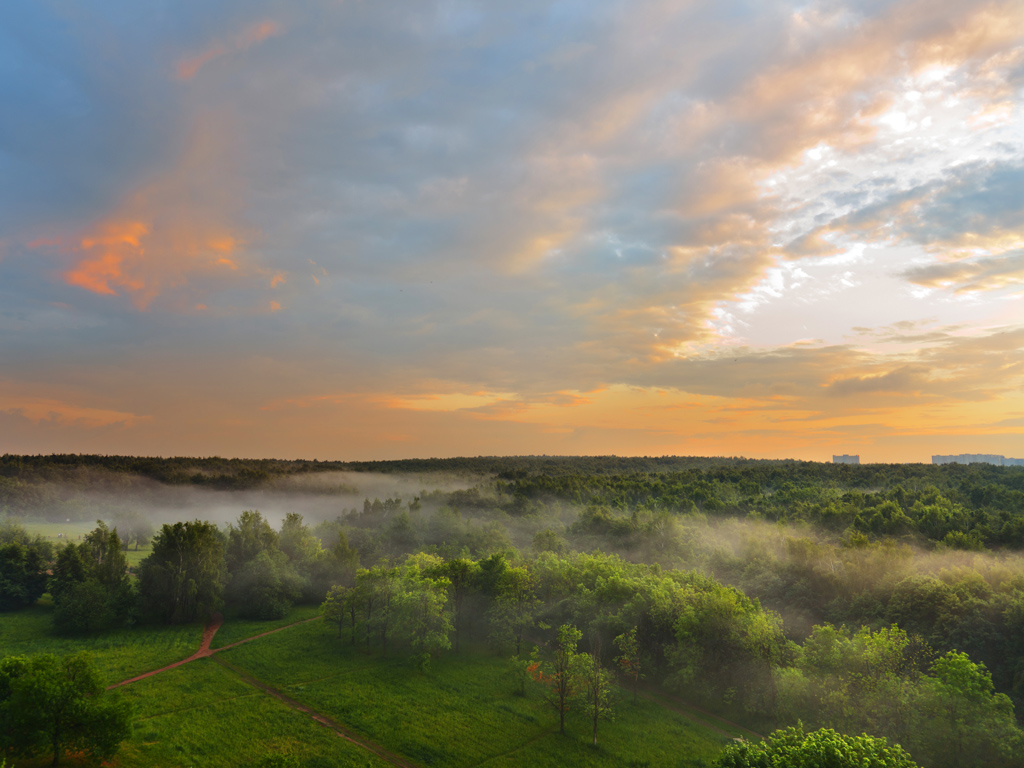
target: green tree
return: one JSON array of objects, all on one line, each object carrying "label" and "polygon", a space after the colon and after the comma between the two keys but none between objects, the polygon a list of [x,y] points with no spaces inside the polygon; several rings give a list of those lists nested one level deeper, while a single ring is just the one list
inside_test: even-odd
[{"label": "green tree", "polygon": [[460,648],[460,633],[463,623],[463,607],[467,593],[471,590],[477,578],[480,569],[478,565],[472,561],[465,558],[455,558],[447,561],[436,570],[436,576],[447,578],[450,584],[450,589],[454,614],[453,622],[454,628],[454,649],[457,654]]},{"label": "green tree", "polygon": [[52,765],[57,766],[64,752],[69,749],[84,752],[97,759],[108,759],[116,753],[122,741],[130,735],[132,710],[119,694],[106,692],[86,653],[61,658],[50,654],[32,657],[16,656],[0,659],[0,748],[16,756],[27,756],[44,752],[52,754]]},{"label": "green tree", "polygon": [[34,545],[14,541],[0,545],[0,611],[8,611],[33,605],[46,590],[47,576],[47,563],[42,551]]},{"label": "green tree", "polygon": [[[341,585],[337,585],[330,588],[326,597],[320,608],[320,613],[324,618],[325,622],[338,625],[338,638],[341,637],[344,624],[351,598],[352,589]],[[355,623],[353,619],[353,644],[355,640]]]},{"label": "green tree", "polygon": [[410,555],[400,570],[397,606],[400,625],[413,648],[421,652],[426,659],[442,650],[452,647],[449,635],[452,630],[451,616],[447,609],[448,591],[451,585],[445,576],[434,576],[443,564],[437,556],[422,554]]},{"label": "green tree", "polygon": [[241,513],[235,525],[229,525],[225,555],[228,572],[232,576],[261,552],[266,551],[277,551],[279,547],[279,537],[259,511],[247,510]]},{"label": "green tree", "polygon": [[766,741],[759,743],[744,742],[727,746],[714,764],[716,768],[917,768],[917,765],[899,745],[890,746],[885,738],[875,738],[867,735],[851,736],[840,734],[830,729],[822,729],[805,735],[801,725],[772,733]]},{"label": "green tree", "polygon": [[919,726],[922,736],[920,754],[930,753],[930,765],[955,767],[980,765],[1011,765],[1019,758],[1024,742],[1015,721],[1012,703],[1006,695],[995,693],[990,673],[983,664],[976,664],[964,653],[950,651],[932,663],[931,676],[924,681],[924,689],[919,705],[922,718]]},{"label": "green tree", "polygon": [[365,622],[368,643],[371,635],[375,634],[380,641],[382,653],[386,658],[389,642],[392,638],[396,615],[399,576],[397,568],[386,565],[379,565],[369,569],[361,569],[357,574],[357,588],[363,596],[363,601],[365,608]]},{"label": "green tree", "polygon": [[628,631],[615,637],[614,642],[620,653],[615,660],[626,677],[630,681],[633,694],[633,705],[637,703],[638,688],[639,682],[644,676],[642,668],[642,653],[637,634],[637,628],[634,627]]},{"label": "green tree", "polygon": [[545,690],[544,699],[559,714],[560,733],[565,734],[565,716],[580,688],[580,679],[579,670],[581,654],[577,653],[577,646],[582,634],[575,626],[564,624],[557,631],[555,640],[549,651],[547,660],[543,661],[535,657],[529,669],[534,679],[543,685]]},{"label": "green tree", "polygon": [[194,621],[221,606],[225,572],[224,548],[222,536],[213,523],[195,520],[164,526],[154,539],[152,552],[139,566],[139,596],[144,613],[161,622],[173,624]]},{"label": "green tree", "polygon": [[258,620],[283,619],[302,592],[302,581],[292,564],[282,552],[263,550],[234,573],[227,589],[227,596],[232,605],[236,605],[241,616]]},{"label": "green tree", "polygon": [[577,673],[579,681],[580,695],[585,711],[592,724],[593,745],[598,745],[598,724],[601,719],[612,719],[613,689],[613,674],[603,667],[600,660],[600,648],[598,644],[590,654],[581,654],[577,656]]},{"label": "green tree", "polygon": [[505,569],[497,579],[495,599],[491,614],[495,640],[499,643],[513,642],[517,658],[521,654],[521,647],[524,634],[533,624],[539,602],[534,592],[532,576],[524,567]]},{"label": "green tree", "polygon": [[316,559],[322,549],[320,541],[305,523],[302,515],[297,513],[287,513],[283,521],[279,537],[279,547],[293,563],[302,563]]},{"label": "green tree", "polygon": [[58,633],[73,635],[90,634],[110,627],[116,621],[108,592],[97,579],[91,578],[73,585],[62,593],[61,599],[55,601],[53,617],[54,628]]},{"label": "green tree", "polygon": [[62,634],[87,634],[127,622],[134,605],[134,595],[128,574],[128,565],[117,530],[111,530],[101,521],[97,521],[97,527],[85,536],[81,544],[68,543],[59,552],[50,590],[54,600],[54,628]]}]

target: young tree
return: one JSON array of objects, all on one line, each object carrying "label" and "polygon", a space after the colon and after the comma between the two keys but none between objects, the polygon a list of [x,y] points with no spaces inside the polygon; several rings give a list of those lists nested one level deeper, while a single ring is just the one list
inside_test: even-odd
[{"label": "young tree", "polygon": [[121,742],[130,735],[131,709],[118,693],[106,693],[97,672],[84,653],[61,658],[50,654],[31,657],[17,656],[0,659],[0,750],[26,756],[43,752],[52,753],[52,765],[56,767],[67,748],[82,751],[97,759],[108,759],[116,753]]},{"label": "young tree", "polygon": [[630,680],[633,694],[633,705],[637,703],[638,688],[639,680],[644,677],[642,670],[642,657],[641,648],[637,634],[637,628],[635,626],[627,632],[619,635],[613,640],[620,653],[615,660],[626,677]]},{"label": "young tree", "polygon": [[[320,613],[324,618],[325,622],[336,624],[338,628],[338,637],[341,637],[344,623],[348,610],[352,589],[341,585],[331,587],[324,602],[320,605]],[[355,640],[355,623],[353,619],[353,643]]]},{"label": "young tree", "polygon": [[602,719],[612,719],[613,687],[613,674],[600,664],[600,647],[598,643],[590,654],[579,654],[578,659],[578,673],[581,690],[581,698],[588,716],[592,720],[593,734],[593,744],[597,745],[598,722]]},{"label": "young tree", "polygon": [[575,626],[564,624],[558,630],[546,664],[535,658],[529,669],[535,680],[545,685],[544,700],[558,712],[560,725],[560,733],[564,735],[565,714],[569,711],[572,699],[579,689],[579,674],[580,656],[577,652],[577,646],[582,634]]}]

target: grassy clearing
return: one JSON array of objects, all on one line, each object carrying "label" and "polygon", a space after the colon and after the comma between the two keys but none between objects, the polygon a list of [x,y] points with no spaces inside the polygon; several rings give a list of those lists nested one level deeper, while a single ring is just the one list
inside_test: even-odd
[{"label": "grassy clearing", "polygon": [[[536,689],[525,697],[514,694],[506,662],[479,648],[434,660],[424,674],[405,656],[382,659],[377,651],[350,645],[332,626],[310,621],[222,652],[218,657],[367,738],[423,766],[459,768],[478,766],[605,766],[615,768],[670,766],[689,768],[709,765],[730,738],[648,699],[634,707],[623,690],[613,722],[601,722],[598,748],[589,744],[590,724],[578,713],[569,714],[566,736],[558,735],[556,713],[543,704]],[[262,766],[278,768],[285,766],[385,766],[383,761],[246,682],[233,671],[204,658],[119,689],[136,707],[135,733],[111,765],[125,768]],[[112,683],[190,656],[199,646],[202,627],[138,628],[82,639],[57,638],[50,634],[51,608],[40,607],[0,616],[0,646],[4,654],[91,651],[101,670]],[[216,637],[219,647],[317,614],[315,608],[298,608],[281,622],[245,622],[228,619]]]},{"label": "grassy clearing", "polygon": [[211,644],[211,648],[219,648],[250,637],[301,621],[319,616],[319,606],[295,606],[282,620],[272,621],[255,621],[236,618],[228,612],[225,613],[225,622],[214,637]]},{"label": "grassy clearing", "polygon": [[241,681],[237,676],[210,660],[203,659],[125,687],[124,691],[138,709],[134,737],[123,746],[115,765],[141,768],[187,766],[210,768],[234,768],[238,766],[285,765],[322,767],[361,766],[376,768],[387,764],[268,695]]},{"label": "grassy clearing", "polygon": [[[32,536],[38,535],[55,543],[71,542],[78,543],[81,537],[96,528],[95,520],[71,522],[53,522],[37,520],[16,520],[17,524],[21,526]],[[62,533],[62,538],[57,536]]]},{"label": "grassy clearing", "polygon": [[52,634],[52,607],[37,606],[24,610],[0,614],[0,655],[70,654],[83,650],[91,652],[98,668],[110,684],[162,667],[189,656],[197,650],[201,641],[202,626],[197,624],[174,627],[141,627],[112,631],[89,637],[63,637]]},{"label": "grassy clearing", "polygon": [[[235,675],[209,660],[203,659],[125,687],[120,692],[133,703],[136,713],[133,736],[123,744],[119,753],[108,765],[114,768],[233,768],[240,766],[276,768],[382,768],[388,764],[268,695],[244,683]],[[14,764],[20,768],[48,765],[48,757]],[[78,765],[73,758],[61,765]]]},{"label": "grassy clearing", "polygon": [[300,701],[390,749],[426,766],[526,765],[697,766],[711,762],[729,738],[647,700],[633,707],[624,691],[614,721],[600,724],[600,745],[596,749],[588,743],[589,725],[579,714],[569,717],[566,737],[558,735],[555,711],[545,708],[536,691],[525,697],[514,695],[505,660],[480,653],[446,656],[433,662],[427,674],[419,673],[406,658],[385,660],[336,639],[334,629],[312,622],[224,652],[225,659]]}]

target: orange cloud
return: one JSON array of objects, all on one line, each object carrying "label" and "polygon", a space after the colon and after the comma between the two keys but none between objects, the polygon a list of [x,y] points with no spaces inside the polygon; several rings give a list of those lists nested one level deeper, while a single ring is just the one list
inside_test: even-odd
[{"label": "orange cloud", "polygon": [[[137,308],[144,309],[166,288],[182,284],[185,280],[185,272],[212,270],[222,266],[237,271],[238,264],[228,257],[238,246],[237,239],[220,233],[212,233],[166,230],[143,221],[113,219],[100,224],[89,234],[81,238],[76,253],[80,255],[76,264],[61,275],[66,283],[103,295],[129,294]],[[180,260],[177,265],[167,262],[169,256]]]},{"label": "orange cloud", "polygon": [[71,424],[88,427],[99,427],[120,424],[130,426],[147,421],[148,417],[141,417],[132,413],[109,409],[88,407],[54,398],[31,396],[20,396],[12,393],[6,394],[0,392],[0,412],[20,415],[34,422],[49,421],[67,425]]},{"label": "orange cloud", "polygon": [[200,69],[211,61],[227,54],[240,52],[273,36],[280,35],[284,31],[276,21],[266,20],[248,26],[240,33],[225,41],[216,41],[205,50],[200,53],[181,60],[177,66],[177,79],[182,80],[191,80],[197,75]]},{"label": "orange cloud", "polygon": [[[66,283],[104,296],[126,296],[140,310],[148,309],[159,296],[164,307],[192,313],[197,305],[211,306],[207,298],[208,291],[247,284],[261,292],[284,281],[284,273],[263,267],[249,256],[249,236],[238,227],[245,201],[245,188],[239,180],[235,121],[229,111],[200,113],[186,138],[182,155],[171,165],[130,194],[103,217],[75,235],[55,238],[50,233],[33,241],[37,248],[57,243],[57,249],[72,261],[60,275]],[[267,301],[257,297],[249,307],[254,312],[266,311]]]}]

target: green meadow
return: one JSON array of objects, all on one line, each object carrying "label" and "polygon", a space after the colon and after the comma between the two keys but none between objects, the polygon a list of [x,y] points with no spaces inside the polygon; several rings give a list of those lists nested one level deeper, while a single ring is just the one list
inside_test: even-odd
[{"label": "green meadow", "polygon": [[198,625],[171,627],[154,627],[146,626],[115,630],[83,638],[62,637],[52,633],[52,606],[39,605],[19,611],[0,614],[0,656],[50,653],[62,655],[85,650],[91,653],[97,667],[110,683],[115,683],[170,664],[192,655],[201,643],[202,627]]},{"label": "green meadow", "polygon": [[[315,608],[297,608],[282,622],[235,621],[229,616],[212,644],[217,648],[283,626],[283,630],[120,688],[135,708],[134,732],[110,766],[166,768],[256,766],[383,766],[389,763],[251,682],[253,678],[412,765],[463,768],[474,766],[617,766],[707,766],[734,734],[718,722],[699,722],[670,707],[644,698],[635,707],[623,690],[611,721],[601,721],[597,748],[590,743],[590,723],[578,712],[569,714],[566,735],[559,735],[556,713],[544,704],[538,689],[516,694],[506,660],[483,647],[467,647],[461,654],[445,653],[422,670],[402,653],[389,658],[338,637],[335,629],[319,621],[286,626],[315,616]],[[75,640],[51,636],[49,605],[0,616],[0,648],[4,654],[69,653],[87,649],[111,684],[188,657],[198,648],[203,627],[138,628]],[[17,765],[34,766],[47,762],[28,761]],[[72,756],[63,764],[76,765]]]}]

